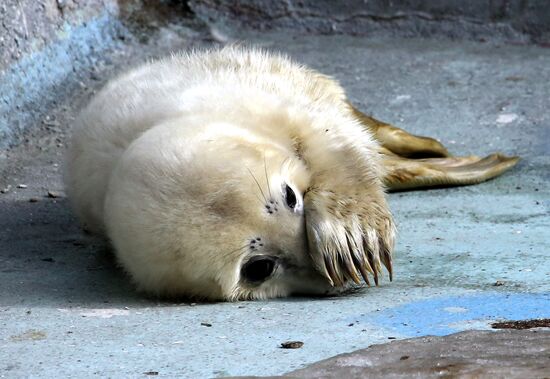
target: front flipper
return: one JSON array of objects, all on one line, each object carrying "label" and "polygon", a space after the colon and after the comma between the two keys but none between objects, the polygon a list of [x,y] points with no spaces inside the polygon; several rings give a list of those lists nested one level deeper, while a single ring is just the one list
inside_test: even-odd
[{"label": "front flipper", "polygon": [[464,157],[413,159],[404,158],[391,154],[384,154],[383,162],[386,172],[383,182],[390,191],[408,190],[422,188],[467,185],[476,184],[498,176],[515,165],[520,157],[509,157],[496,153],[483,158],[474,156]]}]

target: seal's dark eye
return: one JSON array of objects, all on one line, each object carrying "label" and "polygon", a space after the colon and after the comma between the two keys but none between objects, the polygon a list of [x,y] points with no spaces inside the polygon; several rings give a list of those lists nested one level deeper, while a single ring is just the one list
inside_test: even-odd
[{"label": "seal's dark eye", "polygon": [[287,185],[285,185],[285,196],[286,204],[292,209],[294,209],[296,207],[297,203],[297,199],[295,194],[291,187]]},{"label": "seal's dark eye", "polygon": [[241,276],[248,281],[253,283],[257,283],[262,282],[272,275],[275,269],[275,259],[271,257],[267,256],[254,256],[249,261],[244,264],[241,270]]}]

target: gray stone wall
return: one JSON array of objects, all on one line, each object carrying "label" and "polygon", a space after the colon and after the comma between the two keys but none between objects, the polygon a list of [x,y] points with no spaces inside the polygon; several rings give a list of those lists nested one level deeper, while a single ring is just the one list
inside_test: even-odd
[{"label": "gray stone wall", "polygon": [[389,0],[293,0],[280,1],[260,0],[190,0],[190,6],[200,17],[211,23],[228,23],[260,29],[279,28],[291,28],[307,32],[324,33],[337,33],[365,35],[381,32],[387,34],[411,37],[418,36],[440,36],[465,39],[500,39],[512,42],[532,43],[550,43],[550,3],[546,0],[495,0],[489,1],[465,0],[438,0],[434,1],[414,0],[393,1]]},{"label": "gray stone wall", "polygon": [[7,0],[1,0],[0,5],[0,72],[13,63],[19,60],[25,55],[38,51],[53,41],[65,38],[74,28],[105,13],[116,14],[118,7],[116,0]]},{"label": "gray stone wall", "polygon": [[116,17],[119,9],[116,0],[2,0],[0,4],[0,150],[21,141],[24,131],[32,128],[49,106],[78,83],[78,71],[92,65],[97,56],[105,49],[115,45],[122,28]]}]

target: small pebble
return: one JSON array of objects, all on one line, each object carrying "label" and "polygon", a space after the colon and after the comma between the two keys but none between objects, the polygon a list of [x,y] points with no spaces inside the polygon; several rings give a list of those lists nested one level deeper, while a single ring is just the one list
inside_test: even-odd
[{"label": "small pebble", "polygon": [[497,117],[496,122],[500,124],[508,124],[513,122],[517,120],[518,119],[518,115],[513,113],[508,113],[506,114],[501,114]]},{"label": "small pebble", "polygon": [[493,285],[494,286],[502,286],[504,285],[504,281],[497,280]]},{"label": "small pebble", "polygon": [[524,80],[524,78],[519,76],[509,76],[505,78],[506,81],[510,81],[515,82]]},{"label": "small pebble", "polygon": [[39,201],[39,199],[34,197],[32,198],[30,198],[29,201],[31,203],[35,203]]},{"label": "small pebble", "polygon": [[157,371],[148,371],[143,373],[146,375],[153,376],[155,376],[159,375],[159,372]]},{"label": "small pebble", "polygon": [[101,77],[97,72],[93,71],[90,74],[90,78],[95,81],[97,81],[101,80]]},{"label": "small pebble", "polygon": [[301,341],[288,341],[281,343],[280,347],[286,349],[296,349],[300,348],[305,344]]},{"label": "small pebble", "polygon": [[49,198],[58,198],[60,196],[58,192],[52,191],[48,191],[47,194]]},{"label": "small pebble", "polygon": [[24,189],[28,188],[27,187],[27,185],[25,184],[19,184],[18,183],[17,188]]},{"label": "small pebble", "polygon": [[42,122],[44,125],[49,126],[54,126],[52,127],[58,126],[60,125],[58,121],[53,117],[47,116]]}]

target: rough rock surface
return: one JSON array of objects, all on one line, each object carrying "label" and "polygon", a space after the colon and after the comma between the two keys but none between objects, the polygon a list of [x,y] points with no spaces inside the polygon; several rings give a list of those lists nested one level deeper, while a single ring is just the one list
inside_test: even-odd
[{"label": "rough rock surface", "polygon": [[368,377],[389,378],[433,378],[450,377],[473,378],[488,377],[495,378],[541,378],[548,377],[550,370],[550,331],[537,330],[521,331],[508,330],[499,332],[481,331],[469,331],[442,337],[425,337],[410,339],[372,346],[366,349],[340,355],[314,364],[306,368],[289,373],[285,377],[308,378],[364,378]]}]

